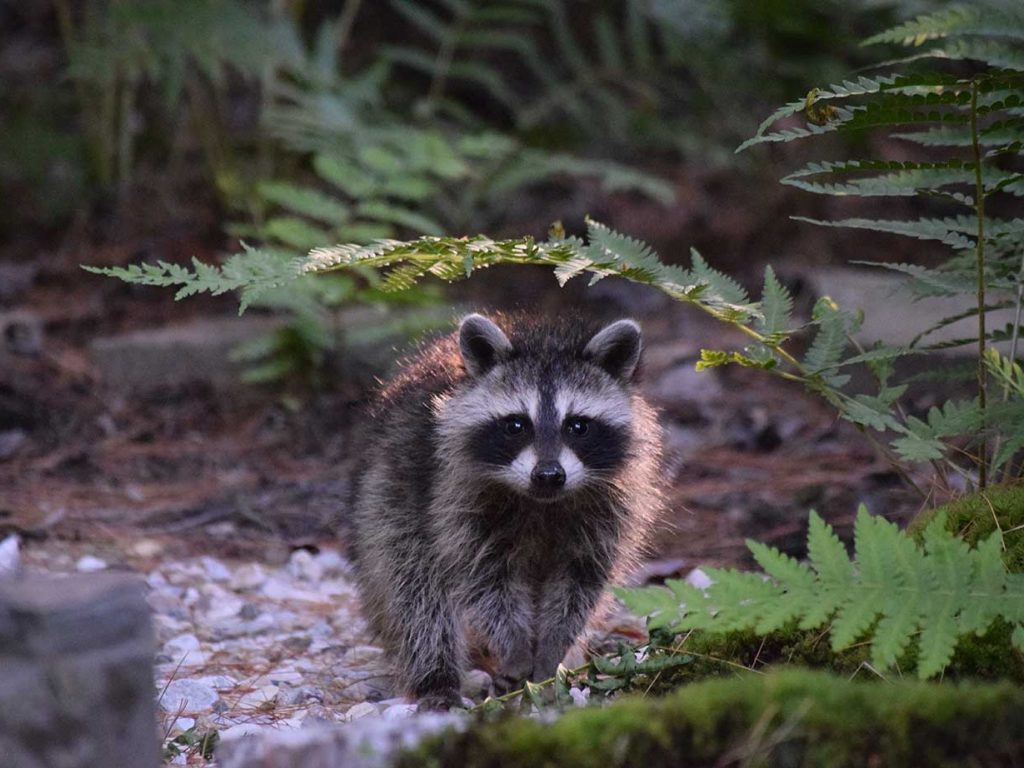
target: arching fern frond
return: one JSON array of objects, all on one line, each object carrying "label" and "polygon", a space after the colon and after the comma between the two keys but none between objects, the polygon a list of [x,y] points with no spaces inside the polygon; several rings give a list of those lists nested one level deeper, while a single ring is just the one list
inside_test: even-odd
[{"label": "arching fern frond", "polygon": [[999,536],[994,535],[973,549],[945,529],[945,515],[937,515],[925,532],[920,546],[893,524],[860,507],[854,529],[855,556],[852,560],[830,526],[812,511],[810,515],[807,565],[753,540],[746,543],[765,574],[710,568],[704,569],[712,583],[705,591],[680,580],[668,580],[665,587],[621,588],[614,591],[632,609],[651,616],[648,625],[682,632],[695,629],[714,631],[751,630],[764,635],[794,622],[802,629],[816,629],[830,623],[832,647],[838,651],[864,637],[871,645],[872,662],[880,669],[892,668],[912,647],[916,652],[916,673],[922,680],[936,676],[948,665],[960,637],[983,632],[998,618],[1017,626],[1013,641],[1024,651],[1024,575],[1008,574],[1002,562]]},{"label": "arching fern frond", "polygon": [[1024,38],[1024,12],[1020,8],[1000,10],[959,5],[937,12],[919,16],[912,21],[906,22],[870,37],[864,41],[862,45],[873,45],[883,43],[895,43],[910,46],[919,46],[928,41],[944,38],[956,34],[966,34],[1018,38]]}]

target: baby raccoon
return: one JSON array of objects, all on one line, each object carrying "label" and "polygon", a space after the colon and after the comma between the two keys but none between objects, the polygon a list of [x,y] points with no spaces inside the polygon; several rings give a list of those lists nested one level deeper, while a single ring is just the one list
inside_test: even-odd
[{"label": "baby raccoon", "polygon": [[505,330],[478,313],[463,318],[458,333],[430,345],[409,361],[379,395],[354,487],[352,551],[365,613],[398,668],[400,686],[427,710],[459,704],[460,675],[471,640],[497,662],[496,689],[511,690],[526,680],[549,679],[600,603],[605,585],[628,569],[661,503],[657,486],[662,438],[654,413],[632,386],[641,353],[641,328],[632,320],[620,320],[593,334],[578,319],[557,323],[505,322]]}]

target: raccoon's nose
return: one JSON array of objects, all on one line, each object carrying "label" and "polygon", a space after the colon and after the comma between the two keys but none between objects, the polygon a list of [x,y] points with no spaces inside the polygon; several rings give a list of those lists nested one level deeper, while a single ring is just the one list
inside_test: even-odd
[{"label": "raccoon's nose", "polygon": [[553,489],[558,488],[564,485],[566,480],[566,475],[562,466],[556,461],[543,461],[537,463],[531,474],[531,481],[534,486],[545,489]]}]

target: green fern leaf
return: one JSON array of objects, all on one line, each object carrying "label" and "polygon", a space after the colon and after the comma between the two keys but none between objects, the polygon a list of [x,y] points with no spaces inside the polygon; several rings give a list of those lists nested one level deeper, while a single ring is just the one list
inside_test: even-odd
[{"label": "green fern leaf", "polygon": [[818,331],[802,362],[810,374],[826,373],[835,368],[840,361],[847,342],[847,328],[846,317],[831,300],[826,297],[818,300],[813,311],[813,320],[818,326]]},{"label": "green fern leaf", "polygon": [[716,270],[712,269],[699,253],[695,249],[691,249],[692,271],[697,280],[704,282],[709,288],[714,293],[725,303],[735,305],[742,305],[748,302],[747,292],[735,280]]},{"label": "green fern leaf", "polygon": [[[955,159],[937,163],[869,161],[813,162],[780,180],[784,183],[816,194],[871,196],[914,196],[925,190],[937,190],[950,185],[973,185],[975,181],[973,166]],[[880,170],[892,172],[837,183],[816,181],[810,177]],[[993,181],[988,185],[994,189],[997,182]],[[1011,174],[1003,174],[1002,178],[1009,179]]]},{"label": "green fern leaf", "polygon": [[[258,193],[266,200],[296,214],[308,217],[333,226],[347,220],[349,213],[348,208],[336,199],[311,188],[280,182],[264,182],[258,186]],[[313,245],[322,244],[322,240]]]},{"label": "green fern leaf", "polygon": [[983,631],[999,617],[1018,625],[1024,621],[1024,579],[1010,578],[1002,562],[998,538],[994,536],[972,549],[949,532],[941,515],[927,527],[921,547],[891,523],[868,514],[862,505],[855,520],[855,565],[834,533],[815,513],[811,514],[808,539],[809,568],[764,545],[750,543],[755,558],[767,571],[767,581],[758,574],[707,568],[712,584],[704,591],[679,581],[668,582],[671,598],[662,587],[625,590],[630,604],[657,612],[658,625],[682,631],[699,628],[714,631],[752,629],[762,635],[797,619],[801,627],[811,629],[831,620],[831,645],[838,651],[865,637],[871,644],[871,657],[879,669],[894,666],[916,643],[919,678],[933,677],[947,667],[959,636]]},{"label": "green fern leaf", "polygon": [[1024,16],[1018,8],[1012,10],[1008,7],[1004,10],[974,8],[967,6],[959,5],[935,13],[918,16],[915,20],[898,25],[868,38],[863,44],[897,43],[905,45],[919,46],[926,42],[956,34],[970,34],[994,36],[1024,37]]},{"label": "green fern leaf", "polygon": [[831,221],[795,216],[794,220],[826,227],[861,229],[885,233],[902,235],[924,240],[936,240],[958,249],[969,249],[974,247],[973,240],[961,233],[950,228],[942,219],[921,219],[908,221],[896,220],[877,220],[858,218]]},{"label": "green fern leaf", "polygon": [[765,334],[779,334],[789,331],[793,306],[793,300],[789,291],[777,278],[771,266],[767,266],[765,270],[764,285],[762,293],[761,308],[763,319],[758,321],[757,326],[758,330]]}]

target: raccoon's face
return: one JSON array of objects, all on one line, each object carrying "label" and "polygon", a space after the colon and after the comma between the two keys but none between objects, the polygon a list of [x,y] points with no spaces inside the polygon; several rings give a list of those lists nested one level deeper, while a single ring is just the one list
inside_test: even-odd
[{"label": "raccoon's face", "polygon": [[588,339],[566,343],[520,340],[518,349],[495,323],[479,315],[469,315],[461,322],[458,346],[470,380],[464,391],[436,405],[442,436],[442,451],[446,459],[471,472],[473,476],[494,481],[535,500],[552,501],[608,482],[628,457],[632,416],[630,385],[640,357],[641,336],[638,324],[628,319],[611,324]]}]

